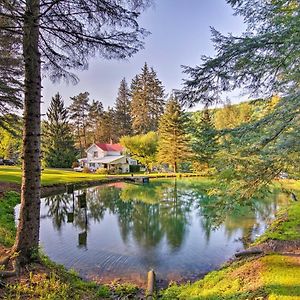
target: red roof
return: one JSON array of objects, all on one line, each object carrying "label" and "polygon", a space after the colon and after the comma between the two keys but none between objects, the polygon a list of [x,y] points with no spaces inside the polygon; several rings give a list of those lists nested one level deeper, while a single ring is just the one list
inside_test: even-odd
[{"label": "red roof", "polygon": [[112,151],[119,152],[123,151],[123,146],[120,144],[112,144],[100,143],[96,143],[96,145],[104,151]]}]

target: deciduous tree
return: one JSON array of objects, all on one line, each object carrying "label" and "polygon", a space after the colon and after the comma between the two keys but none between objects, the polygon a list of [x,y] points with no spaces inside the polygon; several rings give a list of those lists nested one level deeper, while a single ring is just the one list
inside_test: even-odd
[{"label": "deciduous tree", "polygon": [[142,135],[129,136],[125,136],[121,138],[120,143],[125,147],[127,152],[131,155],[131,157],[135,159],[140,163],[144,165],[150,171],[153,166],[155,165],[156,161],[157,148],[158,138],[157,133],[151,131],[146,134]]}]

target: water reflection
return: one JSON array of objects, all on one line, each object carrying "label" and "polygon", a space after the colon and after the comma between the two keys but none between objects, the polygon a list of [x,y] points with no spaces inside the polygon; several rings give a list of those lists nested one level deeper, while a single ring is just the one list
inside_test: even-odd
[{"label": "water reflection", "polygon": [[[220,200],[206,194],[204,185],[197,179],[151,181],[148,185],[139,185],[120,183],[111,184],[74,192],[73,194],[62,194],[45,198],[42,204],[41,241],[50,257],[64,264],[68,267],[74,267],[78,262],[85,275],[97,265],[97,272],[104,276],[107,271],[120,277],[122,267],[125,275],[131,272],[145,273],[149,267],[153,267],[164,275],[175,271],[179,274],[183,274],[192,270],[207,271],[222,262],[229,257],[238,249],[245,247],[255,236],[260,234],[264,231],[269,220],[273,217],[279,203],[275,195],[263,200],[254,200],[244,205],[235,203],[229,208],[219,206]],[[68,259],[68,253],[54,247],[55,243],[61,243],[64,250],[69,249],[73,251],[71,237],[77,235],[77,248],[86,250],[84,256],[81,252],[72,252],[74,257]],[[79,204],[79,195],[86,193],[86,208]],[[64,238],[59,240],[54,233],[56,231]],[[46,219],[51,220],[52,227],[47,223]],[[116,225],[119,232],[114,229]]]}]

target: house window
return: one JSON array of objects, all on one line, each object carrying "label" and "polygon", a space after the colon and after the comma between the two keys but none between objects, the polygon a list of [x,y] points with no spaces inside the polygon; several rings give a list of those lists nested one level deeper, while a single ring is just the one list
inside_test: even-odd
[{"label": "house window", "polygon": [[98,152],[96,151],[94,152],[93,153],[93,158],[98,158]]}]

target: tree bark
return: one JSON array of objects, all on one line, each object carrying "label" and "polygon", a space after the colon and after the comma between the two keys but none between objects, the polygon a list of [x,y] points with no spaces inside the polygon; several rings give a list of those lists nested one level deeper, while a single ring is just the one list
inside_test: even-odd
[{"label": "tree bark", "polygon": [[41,173],[40,152],[40,138],[41,116],[40,108],[41,98],[41,64],[40,55],[38,47],[39,41],[39,26],[40,0],[26,0],[26,6],[24,18],[23,55],[25,66],[25,89],[24,112],[23,147],[22,181],[21,194],[21,203],[19,220],[16,239],[14,246],[12,250],[19,253],[19,258],[21,263],[27,263],[32,260],[32,253],[38,249],[39,241],[40,211],[40,177]]}]

